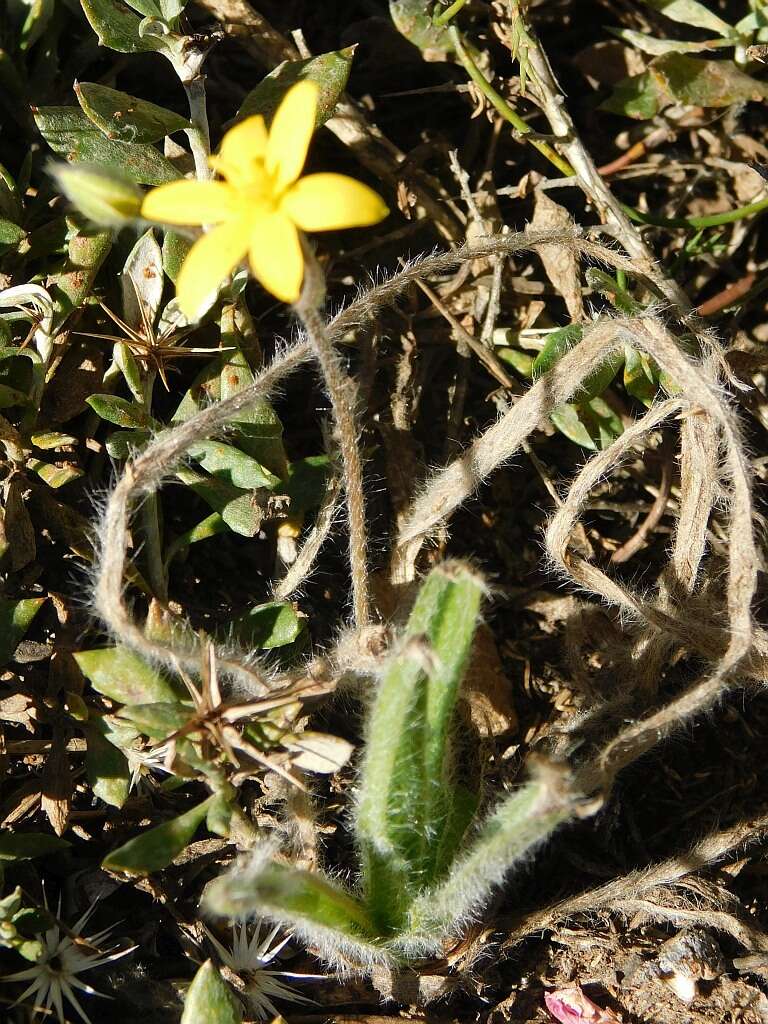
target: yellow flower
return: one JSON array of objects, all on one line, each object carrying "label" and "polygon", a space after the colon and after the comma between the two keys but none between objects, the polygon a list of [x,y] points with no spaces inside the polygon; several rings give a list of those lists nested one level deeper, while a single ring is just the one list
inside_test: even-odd
[{"label": "yellow flower", "polygon": [[193,320],[205,309],[223,281],[248,254],[252,272],[266,290],[285,302],[295,302],[299,296],[305,267],[299,231],[318,231],[367,226],[377,223],[389,213],[381,198],[365,184],[338,173],[319,173],[300,177],[314,128],[319,89],[313,82],[301,81],[289,90],[276,111],[269,131],[261,115],[249,117],[233,127],[223,138],[219,154],[209,161],[224,180],[210,181],[179,180],[151,190],[144,198],[141,213],[145,219],[171,225],[212,226],[191,248],[177,280],[177,297],[183,313]]}]

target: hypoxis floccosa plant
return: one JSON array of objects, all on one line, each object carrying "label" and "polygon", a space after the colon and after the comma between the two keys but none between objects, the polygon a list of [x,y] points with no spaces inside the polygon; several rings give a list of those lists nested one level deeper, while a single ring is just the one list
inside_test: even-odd
[{"label": "hypoxis floccosa plant", "polygon": [[477,796],[455,776],[454,714],[479,615],[485,585],[476,573],[462,563],[448,562],[433,570],[420,590],[403,635],[384,668],[369,714],[352,824],[359,858],[359,884],[353,892],[326,875],[299,869],[277,860],[269,849],[211,885],[207,904],[214,912],[241,915],[257,911],[295,930],[328,960],[343,968],[360,968],[434,953],[480,910],[513,865],[573,812],[574,802],[553,778],[534,777],[500,802],[478,826],[474,824]]}]

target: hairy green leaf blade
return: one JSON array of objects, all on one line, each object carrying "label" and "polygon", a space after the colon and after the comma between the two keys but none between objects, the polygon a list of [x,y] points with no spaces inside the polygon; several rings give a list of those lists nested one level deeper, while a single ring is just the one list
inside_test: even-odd
[{"label": "hairy green leaf blade", "polygon": [[364,871],[367,893],[378,922],[395,930],[402,924],[410,897],[434,880],[438,863],[445,860],[442,841],[450,831],[450,729],[461,682],[474,635],[484,585],[478,576],[462,563],[446,563],[432,571],[420,591],[408,622],[405,641],[385,672],[370,713],[357,812],[357,831],[366,867]]},{"label": "hairy green leaf blade", "polygon": [[231,873],[214,881],[209,888],[206,897],[206,903],[213,912],[233,916],[244,916],[255,913],[265,914],[273,919],[304,930],[304,934],[311,934],[313,930],[328,935],[334,935],[346,943],[375,942],[377,935],[376,929],[362,903],[335,883],[321,875],[278,863],[268,861],[250,869]]},{"label": "hairy green leaf blade", "polygon": [[531,849],[549,837],[558,826],[574,816],[579,796],[570,791],[566,779],[551,778],[533,779],[504,800],[489,817],[467,851],[454,863],[448,876],[442,884],[418,897],[411,907],[409,931],[400,939],[404,948],[428,945],[438,946],[441,939],[451,934],[485,905],[495,887],[500,886],[511,869],[530,853]]}]

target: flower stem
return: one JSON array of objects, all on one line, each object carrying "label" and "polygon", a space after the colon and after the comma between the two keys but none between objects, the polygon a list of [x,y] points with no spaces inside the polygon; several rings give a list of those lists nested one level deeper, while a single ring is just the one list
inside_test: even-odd
[{"label": "flower stem", "polygon": [[208,159],[210,155],[210,136],[208,120],[204,76],[200,74],[189,82],[183,82],[189,105],[191,128],[186,130],[194,160],[196,179],[201,180],[209,180],[212,175]]},{"label": "flower stem", "polygon": [[[155,596],[160,602],[165,603],[168,597],[167,578],[164,562],[160,522],[160,506],[157,492],[152,492],[145,497],[141,507],[141,515],[145,539],[145,555],[148,580]],[[144,399],[143,403],[148,417],[151,417],[151,408],[155,379],[155,371],[149,370],[143,384]]]},{"label": "flower stem", "polygon": [[677,228],[686,228],[696,230],[733,223],[747,218],[759,213],[768,208],[768,197],[735,209],[714,214],[702,216],[669,218],[639,211],[633,207],[622,204],[623,208],[628,216],[637,223],[660,227]]},{"label": "flower stem", "polygon": [[441,13],[433,16],[433,25],[437,27],[445,27],[452,19],[466,4],[468,0],[454,0],[454,2],[446,9]]},{"label": "flower stem", "polygon": [[302,322],[319,365],[331,403],[342,459],[344,483],[349,526],[349,550],[354,624],[359,628],[367,627],[371,618],[367,553],[367,536],[362,468],[359,445],[356,411],[357,401],[357,388],[353,378],[348,375],[339,356],[328,335],[324,319],[317,310],[325,295],[325,280],[323,272],[309,247],[305,245],[305,280],[301,294],[295,305],[296,312]]},{"label": "flower stem", "polygon": [[[522,135],[528,135],[533,131],[525,120],[517,113],[485,77],[464,46],[462,38],[456,26],[450,26],[449,33],[459,59],[472,80],[481,92],[492,104],[501,116],[511,124]],[[529,139],[530,143],[566,177],[574,176],[575,172],[569,163],[565,160],[546,142],[540,139]]]}]

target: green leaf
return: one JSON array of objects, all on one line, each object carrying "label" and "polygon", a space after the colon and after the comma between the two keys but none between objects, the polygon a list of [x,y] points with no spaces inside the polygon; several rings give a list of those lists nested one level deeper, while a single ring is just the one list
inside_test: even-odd
[{"label": "green leaf", "polygon": [[149,33],[142,37],[139,30],[141,19],[131,12],[118,0],[80,0],[85,15],[98,38],[100,44],[120,52],[129,53],[145,51],[155,51],[164,49],[163,40]]},{"label": "green leaf", "polygon": [[625,287],[620,286],[616,279],[609,274],[597,268],[588,268],[585,275],[588,285],[610,301],[616,309],[628,316],[642,315],[644,308],[631,294]]},{"label": "green leaf", "polygon": [[152,103],[96,83],[82,82],[75,84],[74,89],[80,106],[89,119],[108,139],[125,143],[147,144],[159,141],[172,133],[190,128],[190,122],[179,114]]},{"label": "green leaf", "polygon": [[59,852],[70,847],[70,843],[54,835],[43,833],[14,833],[2,828],[0,832],[0,861],[13,861],[24,860]]},{"label": "green leaf", "polygon": [[643,403],[646,407],[650,407],[657,395],[659,386],[659,369],[646,353],[638,351],[629,346],[625,346],[625,355],[623,379],[624,387],[628,393]]},{"label": "green leaf", "polygon": [[131,774],[126,755],[109,739],[110,731],[104,720],[97,715],[82,727],[87,740],[86,767],[87,776],[95,795],[109,805],[120,809],[124,804],[129,792]]},{"label": "green leaf", "polygon": [[162,246],[162,264],[165,272],[172,282],[176,284],[182,265],[192,246],[192,241],[171,230],[166,230],[164,236]]},{"label": "green leaf", "polygon": [[701,42],[693,42],[669,39],[659,39],[644,33],[627,29],[620,29],[610,28],[611,33],[637,50],[652,56],[660,56],[670,52],[683,53],[696,53],[736,45],[737,40],[718,39]]},{"label": "green leaf", "polygon": [[291,462],[288,469],[288,477],[283,489],[290,499],[289,512],[292,518],[317,507],[321,502],[325,492],[330,470],[330,458],[325,455],[307,457]]},{"label": "green leaf", "polygon": [[581,324],[570,324],[548,334],[544,345],[534,360],[532,367],[532,375],[534,380],[538,380],[542,375],[548,371],[566,354],[582,340],[584,328]]},{"label": "green leaf", "polygon": [[731,61],[705,60],[680,54],[668,54],[652,61],[650,67],[653,74],[661,83],[664,90],[674,101],[688,105],[708,107],[724,107],[739,103],[764,100],[768,95],[768,85],[753,78],[742,71]]},{"label": "green leaf", "polygon": [[27,237],[27,232],[22,228],[11,221],[6,219],[0,219],[0,246],[16,246]]},{"label": "green leaf", "polygon": [[224,838],[229,837],[232,816],[234,810],[235,792],[232,786],[227,786],[216,792],[207,812],[206,821],[206,826],[209,831]]},{"label": "green leaf", "polygon": [[354,46],[338,51],[334,51],[303,60],[284,62],[274,70],[246,96],[236,116],[237,120],[260,113],[269,122],[288,89],[301,80],[313,81],[320,89],[316,118],[316,127],[323,125],[333,114],[339,98],[346,86],[354,54]]},{"label": "green leaf", "polygon": [[[583,325],[573,324],[557,330],[548,335],[546,343],[532,364],[533,379],[537,380],[550,369],[569,351],[583,339]],[[612,353],[607,360],[584,380],[575,396],[579,400],[587,400],[600,395],[609,385],[617,373],[623,358],[620,353]]]},{"label": "green leaf", "polygon": [[163,739],[185,726],[193,716],[194,710],[191,706],[176,701],[128,705],[121,710],[120,718],[128,721],[142,733],[150,738]]},{"label": "green leaf", "polygon": [[176,470],[176,477],[192,490],[215,511],[219,513],[222,519],[233,532],[246,537],[253,537],[259,532],[264,513],[253,500],[252,493],[234,487],[223,480],[203,475],[190,467],[181,467]]},{"label": "green leaf", "polygon": [[158,185],[179,179],[182,175],[154,146],[113,141],[107,138],[78,107],[48,106],[33,109],[33,113],[37,127],[53,151],[71,162],[77,160],[113,170],[117,174],[138,184]]},{"label": "green leaf", "polygon": [[127,705],[177,701],[176,689],[163,675],[126,647],[112,647],[74,653],[75,660],[96,691],[113,700]]},{"label": "green leaf", "polygon": [[389,5],[390,14],[397,29],[412,45],[423,51],[432,51],[437,54],[443,55],[453,52],[454,47],[447,28],[434,25],[432,15],[434,6],[421,0],[390,0]]},{"label": "green leaf", "polygon": [[206,904],[216,913],[237,917],[257,913],[264,913],[289,924],[319,928],[325,935],[334,934],[345,942],[375,943],[379,933],[362,902],[324,876],[276,862],[268,862],[251,871],[234,872],[211,883],[206,896]]},{"label": "green leaf", "polygon": [[167,22],[172,22],[179,16],[186,6],[188,0],[126,0],[129,6],[147,18],[158,19]]},{"label": "green leaf", "polygon": [[[287,471],[287,458],[282,438],[283,432],[282,423],[269,400],[261,397],[233,416],[230,425],[230,436],[239,448],[258,461],[278,477],[283,478]],[[233,348],[222,357],[219,367],[219,399],[224,400],[237,394],[253,384],[254,378],[247,359],[241,346],[249,340],[243,336],[243,331],[253,327],[248,316],[244,323],[240,314],[241,306],[234,303],[221,317],[221,343],[223,348]]]},{"label": "green leaf", "polygon": [[40,433],[33,433],[30,438],[34,446],[43,450],[49,450],[76,445],[79,441],[76,437],[68,434],[56,431],[45,431]]},{"label": "green leaf", "polygon": [[16,601],[5,598],[0,598],[0,666],[4,665],[12,658],[13,654],[46,598],[36,598],[24,599]]},{"label": "green leaf", "polygon": [[195,443],[189,447],[189,455],[204,469],[214,477],[243,490],[262,488],[272,489],[281,481],[255,460],[232,446],[219,441],[209,440]]},{"label": "green leaf", "polygon": [[81,306],[91,289],[97,274],[112,247],[112,235],[110,231],[98,231],[88,230],[79,232],[68,241],[67,258],[61,271],[49,277],[47,287],[56,304],[57,312],[56,324],[60,327],[69,314]]},{"label": "green leaf", "polygon": [[229,622],[226,628],[245,647],[257,649],[272,649],[284,646],[295,641],[304,630],[304,624],[291,604],[276,601],[257,605],[241,616]]},{"label": "green leaf", "polygon": [[124,460],[128,458],[135,452],[142,449],[151,436],[150,430],[116,430],[111,433],[105,443],[109,455],[116,460]]},{"label": "green leaf", "polygon": [[668,53],[653,60],[646,72],[624,80],[617,85],[612,95],[601,105],[602,109],[641,120],[649,119],[670,105],[675,104],[720,108],[750,101],[760,101],[768,98],[768,86],[741,71],[734,62],[705,60],[678,53]]},{"label": "green leaf", "polygon": [[147,427],[147,416],[143,407],[118,396],[107,394],[96,394],[87,398],[86,402],[97,414],[101,419],[120,427],[132,429],[143,428]]},{"label": "green leaf", "polygon": [[405,944],[411,946],[435,942],[436,938],[453,934],[462,921],[474,918],[515,864],[530,858],[532,849],[550,835],[558,825],[574,816],[578,803],[563,785],[563,793],[558,793],[555,784],[534,779],[514,789],[511,795],[501,801],[476,834],[466,852],[456,859],[444,884],[418,894],[410,909],[409,920],[411,934],[405,936]]},{"label": "green leaf", "polygon": [[451,825],[452,764],[450,754],[450,733],[459,689],[472,646],[484,586],[482,580],[464,564],[447,562],[433,570],[419,591],[399,651],[392,657],[377,691],[368,722],[368,735],[360,779],[356,829],[362,852],[367,900],[373,916],[386,935],[404,926],[409,900],[437,879],[438,865],[449,862],[455,850],[445,851],[444,841],[459,842]]},{"label": "green leaf", "polygon": [[218,512],[214,512],[190,529],[174,539],[167,549],[165,559],[167,565],[183,550],[190,545],[226,532],[229,528]]},{"label": "green leaf", "polygon": [[136,402],[143,402],[143,394],[141,372],[137,361],[129,346],[124,342],[120,341],[114,344],[113,355],[115,363],[120,370]]},{"label": "green leaf", "polygon": [[550,417],[557,429],[572,441],[589,450],[601,450],[611,444],[623,431],[623,425],[620,417],[599,396],[578,404],[568,403],[555,407]]},{"label": "green leaf", "polygon": [[726,36],[732,35],[734,31],[733,27],[711,11],[703,4],[695,0],[642,0],[646,5],[663,14],[672,21],[693,27],[707,30]]},{"label": "green leaf", "polygon": [[29,0],[23,6],[27,8],[27,15],[22,26],[19,38],[19,48],[23,51],[27,51],[38,41],[45,31],[53,15],[55,8],[55,0]]},{"label": "green leaf", "polygon": [[135,875],[143,875],[164,869],[182,852],[206,817],[209,808],[214,798],[210,797],[180,816],[141,834],[111,853],[102,863],[103,868]]},{"label": "green leaf", "polygon": [[526,378],[531,379],[533,375],[533,366],[535,359],[531,354],[520,349],[510,346],[500,346],[495,351],[495,353],[501,361],[512,367],[517,373]]},{"label": "green leaf", "polygon": [[15,180],[7,168],[0,164],[0,216],[15,223],[23,216],[23,206]]},{"label": "green leaf", "polygon": [[208,960],[198,970],[186,995],[180,1024],[241,1024],[243,1017],[240,1007],[212,961]]},{"label": "green leaf", "polygon": [[26,404],[28,400],[28,395],[24,392],[12,387],[0,383],[0,408],[8,408]]},{"label": "green leaf", "polygon": [[66,464],[62,466],[53,465],[31,457],[27,459],[26,466],[48,485],[53,489],[58,489],[83,476],[83,471],[78,467],[72,464]]}]

